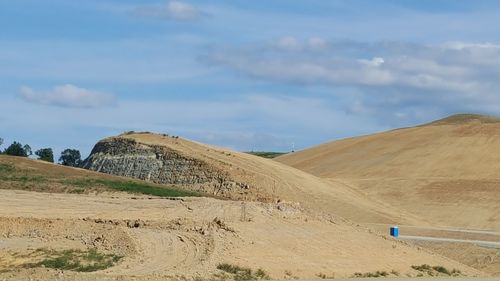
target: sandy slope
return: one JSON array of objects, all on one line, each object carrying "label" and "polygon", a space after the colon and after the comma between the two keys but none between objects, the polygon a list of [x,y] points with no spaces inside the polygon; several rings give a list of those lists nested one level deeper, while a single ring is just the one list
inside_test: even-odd
[{"label": "sandy slope", "polygon": [[[164,146],[190,157],[199,159],[214,167],[228,172],[233,178],[250,186],[247,195],[248,199],[269,202],[285,201],[298,203],[305,208],[330,214],[349,218],[359,222],[379,222],[392,223],[400,219],[401,212],[387,204],[368,197],[356,190],[351,188],[348,183],[329,179],[325,180],[291,167],[269,159],[203,144],[179,138],[166,137],[156,134],[129,134],[116,137],[133,139],[140,143]],[[406,214],[404,221],[409,224],[417,221],[412,215]]]},{"label": "sandy slope", "polygon": [[[125,259],[116,266],[103,272],[85,274],[68,272],[64,273],[67,278],[86,280],[113,278],[122,276],[124,280],[135,276],[135,280],[163,280],[165,276],[208,276],[216,271],[216,264],[223,262],[264,269],[274,278],[281,278],[288,272],[295,277],[314,278],[318,272],[345,278],[356,272],[390,271],[395,270],[402,274],[417,275],[409,266],[424,263],[461,269],[465,274],[480,274],[472,269],[452,261],[386,237],[377,235],[368,230],[320,216],[311,216],[292,205],[227,201],[205,198],[192,198],[180,200],[159,199],[121,195],[85,195],[40,193],[8,190],[0,190],[0,257],[0,270],[16,265],[15,255],[43,246],[59,249],[96,247],[101,250],[125,255]],[[52,280],[61,273],[57,271],[44,269],[18,269],[0,274],[0,278],[17,278],[35,276],[40,280]]]},{"label": "sandy slope", "polygon": [[334,178],[356,187],[366,195],[391,204],[397,208],[418,216],[421,220],[436,225],[500,230],[500,178],[498,171],[500,167],[500,124],[496,118],[478,116],[460,115],[448,118],[423,126],[401,129],[378,134],[341,140],[328,143],[299,152],[280,157],[276,160],[323,178]]}]

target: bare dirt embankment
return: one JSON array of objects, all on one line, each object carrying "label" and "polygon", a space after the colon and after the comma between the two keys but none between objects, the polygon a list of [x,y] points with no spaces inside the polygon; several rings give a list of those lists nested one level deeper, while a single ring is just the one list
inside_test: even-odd
[{"label": "bare dirt embankment", "polygon": [[[312,278],[320,274],[339,277],[348,277],[357,272],[395,272],[399,274],[416,276],[420,273],[410,266],[424,264],[441,265],[449,269],[459,269],[463,274],[475,275],[480,273],[461,264],[399,241],[374,234],[370,230],[320,216],[312,216],[293,205],[228,201],[206,198],[186,198],[178,200],[122,195],[98,195],[55,194],[8,190],[0,190],[1,201],[0,210],[0,280],[36,276],[37,280],[52,280],[63,275],[71,279],[85,280],[95,278],[101,280],[117,278],[139,280],[162,280],[167,277],[178,278],[206,277],[221,273],[216,266],[225,263],[256,269],[261,268],[273,278],[297,277]],[[32,253],[38,249],[47,247],[58,250],[94,248],[103,253],[124,256],[114,267],[92,273],[79,273],[39,268],[23,268],[23,264],[38,261]]]},{"label": "bare dirt embankment", "polygon": [[496,118],[473,115],[457,115],[422,126],[402,129],[371,135],[335,141],[321,145],[302,151],[275,158],[278,161],[323,178],[332,178],[336,181],[342,181],[371,198],[377,199],[416,216],[423,221],[433,225],[478,229],[487,229],[500,230],[500,178],[498,172],[500,165],[500,121]]},{"label": "bare dirt embankment", "polygon": [[[375,200],[384,202],[401,211],[399,224],[405,224],[403,220],[407,214],[412,214],[416,219],[410,225],[417,226],[500,231],[500,179],[498,172],[500,165],[500,119],[492,117],[476,115],[456,115],[417,127],[400,129],[377,134],[346,139],[330,142],[309,149],[275,158],[280,162],[294,167],[322,178],[345,183],[362,194]],[[497,262],[500,252],[492,249],[475,250],[473,255],[460,254],[470,249],[471,245],[456,245],[424,243],[430,249],[496,275],[500,269]],[[411,231],[410,235],[427,236],[429,231],[417,228]],[[440,231],[438,238],[453,238],[459,234]],[[465,239],[476,240],[486,239],[481,233],[467,235]],[[489,240],[496,242],[495,238],[485,237]]]},{"label": "bare dirt embankment", "polygon": [[[161,184],[178,185],[185,189],[200,192],[214,196],[236,200],[271,202],[285,201],[298,203],[306,209],[323,212],[349,218],[359,222],[369,222],[392,223],[400,219],[400,211],[388,205],[368,197],[343,182],[322,179],[276,161],[195,142],[181,138],[149,133],[130,133],[105,139],[97,143],[90,156],[85,162],[84,168],[110,174],[135,178]],[[415,223],[415,218],[410,214],[405,214],[404,222]]]}]

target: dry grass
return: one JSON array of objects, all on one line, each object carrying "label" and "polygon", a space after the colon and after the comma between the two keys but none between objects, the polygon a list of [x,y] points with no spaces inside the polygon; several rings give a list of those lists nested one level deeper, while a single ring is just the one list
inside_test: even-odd
[{"label": "dry grass", "polygon": [[20,157],[13,157],[2,155],[0,157],[0,188],[9,189],[16,189],[47,192],[63,192],[79,194],[92,192],[115,191],[149,195],[163,197],[177,197],[200,196],[200,194],[195,192],[182,190],[176,187],[172,187],[148,183],[142,181],[126,179],[79,169],[52,164]]},{"label": "dry grass", "polygon": [[268,274],[262,269],[258,269],[254,271],[251,268],[243,267],[226,263],[222,263],[217,266],[217,270],[218,269],[224,272],[232,275],[234,281],[240,281],[263,280],[269,280],[270,278]]}]

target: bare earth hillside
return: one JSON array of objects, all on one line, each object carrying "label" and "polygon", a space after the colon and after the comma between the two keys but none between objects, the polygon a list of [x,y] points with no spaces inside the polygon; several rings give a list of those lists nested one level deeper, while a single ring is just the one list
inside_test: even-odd
[{"label": "bare earth hillside", "polygon": [[[415,276],[423,273],[412,268],[413,265],[427,264],[460,270],[460,275],[483,275],[482,273],[452,260],[394,239],[380,235],[331,215],[312,212],[293,202],[241,202],[202,197],[159,197],[115,192],[107,183],[123,182],[122,178],[20,158],[0,156],[1,177],[0,206],[0,280],[169,280],[184,280],[199,277],[203,280],[225,280],[220,275],[227,275],[226,281],[237,277],[217,268],[224,264],[252,269],[255,278],[264,274],[274,278],[315,278],[323,276],[349,277],[356,273],[362,274],[381,273]],[[167,186],[153,185],[149,189],[157,187],[168,189]]]},{"label": "bare earth hillside", "polygon": [[[174,184],[186,189],[228,199],[267,202],[290,202],[299,203],[301,207],[363,222],[392,223],[399,219],[400,212],[390,206],[367,197],[345,183],[339,181],[322,179],[291,167],[269,159],[203,144],[180,138],[148,133],[132,133],[104,139],[98,143],[85,163],[84,168],[115,175],[131,177],[161,184]],[[405,218],[406,223],[415,223],[414,218],[408,214]]]},{"label": "bare earth hillside", "polygon": [[302,151],[277,158],[278,161],[323,178],[335,178],[356,187],[369,197],[386,202],[431,224],[443,226],[500,230],[500,135],[500,121],[494,118],[477,115],[456,115],[422,126],[402,129],[371,135],[335,141]]}]

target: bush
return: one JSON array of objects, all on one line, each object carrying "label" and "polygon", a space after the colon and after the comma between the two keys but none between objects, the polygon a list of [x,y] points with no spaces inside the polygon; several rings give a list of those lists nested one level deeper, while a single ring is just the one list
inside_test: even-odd
[{"label": "bush", "polygon": [[352,275],[352,277],[357,278],[370,278],[385,277],[389,276],[389,273],[385,271],[375,271],[377,272],[373,272],[363,273],[357,272]]},{"label": "bush", "polygon": [[233,280],[238,281],[262,280],[269,280],[270,278],[268,274],[262,269],[259,269],[254,272],[250,268],[237,266],[238,265],[233,265],[225,263],[217,265],[217,269],[218,269],[230,274],[233,274]]},{"label": "bush", "polygon": [[413,269],[421,272],[431,276],[434,276],[440,273],[443,274],[450,276],[453,275],[460,275],[461,273],[460,271],[455,269],[450,272],[448,269],[442,266],[432,266],[425,264],[421,265],[418,265],[420,266],[414,265],[412,267]]},{"label": "bush", "polygon": [[430,265],[424,264],[422,265],[418,265],[420,266],[415,265],[411,265],[412,269],[419,271],[430,271],[432,269]]},{"label": "bush", "polygon": [[433,269],[438,272],[441,273],[448,275],[451,275],[451,272],[449,270],[442,266],[434,266]]}]

